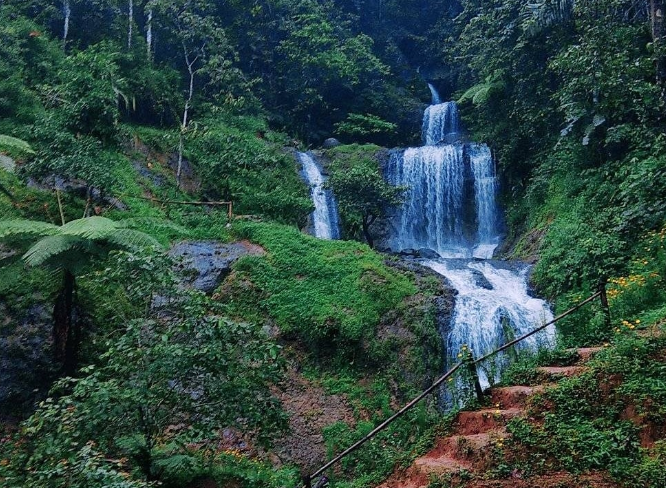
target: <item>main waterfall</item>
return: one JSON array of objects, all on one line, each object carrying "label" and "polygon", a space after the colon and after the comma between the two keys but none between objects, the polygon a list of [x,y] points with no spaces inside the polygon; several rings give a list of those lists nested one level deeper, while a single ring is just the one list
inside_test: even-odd
[{"label": "main waterfall", "polygon": [[[463,345],[468,345],[477,358],[553,318],[548,306],[544,301],[529,296],[527,281],[528,266],[518,263],[504,263],[491,261],[500,239],[500,217],[496,201],[497,181],[491,150],[484,144],[463,142],[457,107],[454,102],[439,103],[439,95],[430,84],[434,102],[425,110],[422,128],[423,146],[392,153],[385,171],[389,183],[408,187],[405,203],[396,212],[391,221],[392,231],[388,242],[393,251],[426,249],[436,251],[442,258],[422,261],[423,265],[444,276],[457,291],[454,313],[443,337],[447,353],[447,364],[455,363]],[[485,388],[497,380],[508,358],[501,356],[489,367],[479,369],[480,380]],[[554,331],[552,327],[533,336],[518,347],[533,350],[541,346],[551,346],[554,340]]]},{"label": "main waterfall", "polygon": [[498,223],[499,219],[496,204],[496,192],[497,188],[494,164],[490,149],[485,144],[465,143],[460,142],[460,127],[457,105],[453,102],[430,105],[424,113],[422,132],[424,146],[408,149],[401,153],[393,153],[386,168],[387,178],[393,185],[403,185],[409,188],[405,204],[393,219],[394,230],[388,243],[393,249],[424,248],[432,249],[443,257],[456,258],[468,257],[490,259],[499,241]]}]

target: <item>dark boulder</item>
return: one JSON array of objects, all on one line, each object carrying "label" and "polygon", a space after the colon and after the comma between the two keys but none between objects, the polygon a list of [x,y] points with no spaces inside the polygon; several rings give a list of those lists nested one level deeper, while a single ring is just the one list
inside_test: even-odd
[{"label": "dark boulder", "polygon": [[322,146],[324,149],[328,149],[337,147],[341,145],[341,142],[335,138],[328,138],[323,142]]},{"label": "dark boulder", "polygon": [[214,241],[187,241],[176,244],[170,251],[169,255],[179,260],[178,269],[183,280],[188,286],[206,293],[212,292],[224,279],[231,271],[233,264],[240,258],[247,255],[258,255],[263,254],[263,250],[259,247],[246,242],[229,243],[227,244]]},{"label": "dark boulder", "polygon": [[435,251],[431,249],[425,248],[421,248],[417,251],[419,257],[427,259],[438,259],[442,257]]}]

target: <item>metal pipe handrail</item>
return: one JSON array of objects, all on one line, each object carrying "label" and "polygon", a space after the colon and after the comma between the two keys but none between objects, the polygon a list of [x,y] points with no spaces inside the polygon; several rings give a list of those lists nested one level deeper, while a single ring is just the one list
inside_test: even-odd
[{"label": "metal pipe handrail", "polygon": [[[469,361],[464,360],[457,363],[442,376],[435,381],[432,385],[412,400],[397,412],[387,419],[365,436],[310,475],[304,477],[304,483],[303,488],[310,488],[312,480],[323,473],[328,469],[359,448],[417,404],[421,400],[432,392],[454,373],[464,364]],[[471,364],[478,364],[528,338],[576,311],[597,298],[601,298],[602,306],[606,307],[605,296],[605,282],[602,281],[597,292],[568,310],[559,315],[548,322],[520,337],[515,339],[478,359],[471,361]]]}]

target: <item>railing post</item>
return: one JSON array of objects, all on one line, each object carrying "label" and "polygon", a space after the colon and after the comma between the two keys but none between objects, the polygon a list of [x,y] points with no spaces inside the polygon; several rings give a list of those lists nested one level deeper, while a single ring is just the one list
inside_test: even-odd
[{"label": "railing post", "polygon": [[606,289],[607,283],[607,278],[604,276],[599,280],[598,289],[601,304],[605,319],[605,325],[609,330],[611,326],[611,318],[609,305],[607,295]]},{"label": "railing post", "polygon": [[477,401],[482,404],[484,400],[483,391],[481,387],[480,382],[473,355],[471,350],[467,349],[466,346],[462,346],[465,348],[463,352],[464,356],[464,360],[468,369],[473,385]]}]

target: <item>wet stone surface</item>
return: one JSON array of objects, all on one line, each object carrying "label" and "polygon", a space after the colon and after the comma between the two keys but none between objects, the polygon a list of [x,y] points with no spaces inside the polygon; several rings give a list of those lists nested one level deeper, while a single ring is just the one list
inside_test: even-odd
[{"label": "wet stone surface", "polygon": [[170,250],[169,255],[178,261],[177,270],[185,283],[195,289],[207,293],[213,292],[216,288],[232,270],[232,265],[243,256],[252,255],[260,255],[264,253],[263,249],[248,242],[224,243],[213,241],[188,241],[178,243]]}]

